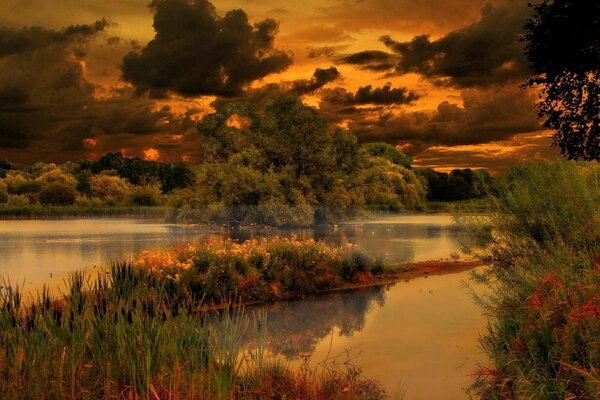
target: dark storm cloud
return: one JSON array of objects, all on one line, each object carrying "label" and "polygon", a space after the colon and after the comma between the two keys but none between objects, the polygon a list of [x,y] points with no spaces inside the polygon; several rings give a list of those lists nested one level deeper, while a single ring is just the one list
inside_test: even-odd
[{"label": "dark storm cloud", "polygon": [[361,87],[354,94],[342,88],[329,89],[324,92],[321,100],[331,105],[339,105],[346,106],[371,104],[376,105],[398,105],[414,103],[420,96],[404,87],[397,88],[393,88],[390,83],[374,89],[372,85]]},{"label": "dark storm cloud", "polygon": [[14,40],[14,43],[28,43],[5,53],[0,59],[0,147],[3,153],[11,154],[15,161],[64,160],[73,157],[83,157],[87,149],[84,140],[88,138],[97,139],[98,146],[109,152],[122,148],[121,138],[127,137],[139,148],[147,147],[152,136],[180,134],[193,130],[194,123],[189,117],[176,115],[168,108],[155,109],[154,103],[134,95],[133,89],[123,89],[101,99],[96,97],[97,87],[85,78],[85,59],[81,58],[88,43],[105,23],[101,22],[93,25],[77,26],[58,31],[42,29],[3,29],[4,38],[29,37],[30,32],[35,31],[35,40]]},{"label": "dark storm cloud", "polygon": [[279,83],[271,83],[256,88],[248,89],[240,96],[232,98],[217,98],[211,105],[217,109],[228,103],[241,101],[245,101],[262,104],[268,100],[279,97],[292,96],[300,96],[315,93],[331,82],[341,79],[341,75],[337,68],[333,66],[325,69],[321,68],[316,68],[311,78],[291,81],[286,81]]},{"label": "dark storm cloud", "polygon": [[[540,129],[534,109],[535,97],[530,93],[521,91],[517,88],[502,88],[497,87],[486,90],[466,89],[462,92],[463,106],[445,101],[439,104],[436,110],[430,111],[406,112],[394,113],[384,109],[378,114],[363,112],[363,118],[354,117],[348,127],[358,134],[361,141],[385,141],[397,144],[410,142],[422,148],[437,145],[451,146],[456,145],[480,144],[507,139],[518,133],[533,132]],[[327,110],[328,104],[323,102],[321,106],[328,115],[339,120],[344,120],[344,115],[333,113]]]},{"label": "dark storm cloud", "polygon": [[337,60],[339,63],[359,66],[362,69],[374,71],[385,71],[394,68],[396,57],[392,54],[377,50],[369,50],[339,57]]},{"label": "dark storm cloud", "polygon": [[506,3],[495,7],[489,4],[481,9],[481,20],[463,29],[456,30],[437,40],[430,40],[428,35],[415,36],[412,40],[404,42],[395,41],[391,36],[383,36],[380,41],[389,49],[389,53],[378,51],[365,51],[340,57],[339,62],[357,65],[370,70],[383,70],[398,74],[417,73],[433,80],[439,84],[448,84],[459,87],[485,86],[523,79],[530,73],[523,52],[523,46],[518,39],[523,22],[530,13],[525,1],[511,0]]},{"label": "dark storm cloud", "polygon": [[340,78],[341,75],[337,68],[333,67],[325,69],[317,68],[314,73],[311,79],[307,80],[299,80],[291,82],[291,93],[298,95],[309,94],[321,88],[327,84]]},{"label": "dark storm cloud", "polygon": [[155,37],[139,53],[133,52],[125,56],[122,63],[123,78],[143,92],[155,89],[161,91],[170,90],[185,96],[210,95],[227,96],[235,96],[240,94],[248,84],[267,75],[285,70],[292,62],[290,54],[274,48],[274,41],[278,26],[275,20],[267,19],[251,25],[245,12],[239,9],[230,11],[223,17],[218,16],[213,5],[208,0],[154,0],[151,5],[154,12],[154,21]]},{"label": "dark storm cloud", "polygon": [[103,18],[93,24],[85,25],[72,25],[60,31],[49,30],[41,27],[31,27],[19,29],[13,29],[0,27],[0,58],[5,57],[9,55],[32,51],[55,44],[60,44],[67,43],[79,38],[93,35],[104,30],[110,23]]}]

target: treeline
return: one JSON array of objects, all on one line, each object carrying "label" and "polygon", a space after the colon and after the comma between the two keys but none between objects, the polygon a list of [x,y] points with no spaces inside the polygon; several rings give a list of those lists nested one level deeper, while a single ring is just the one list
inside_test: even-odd
[{"label": "treeline", "polygon": [[318,111],[293,98],[279,98],[260,106],[248,103],[232,103],[205,117],[198,126],[204,148],[204,163],[192,169],[184,164],[168,164],[125,157],[119,153],[108,153],[96,161],[82,160],[61,165],[37,163],[25,167],[0,159],[0,204],[17,207],[31,205],[104,207],[169,205],[169,218],[176,221],[235,224],[302,225],[331,222],[356,215],[361,210],[403,211],[425,209],[427,201],[452,201],[481,198],[494,190],[495,183],[487,171],[457,170],[447,174],[425,169],[411,168],[412,159],[391,145],[384,143],[359,144],[355,135],[340,129],[331,131]]},{"label": "treeline", "polygon": [[498,190],[498,181],[491,176],[487,170],[455,169],[448,174],[429,169],[414,169],[418,174],[427,181],[427,201],[433,201],[448,202],[483,198],[490,194],[496,194]]},{"label": "treeline", "polygon": [[114,206],[121,205],[144,206],[156,206],[164,203],[165,195],[179,189],[192,186],[195,181],[195,173],[185,164],[167,164],[126,157],[119,153],[108,153],[97,161],[81,160],[60,165],[40,163],[24,166],[0,159],[0,204],[11,206],[24,206],[40,204],[46,206],[68,206],[72,205],[91,206]]}]

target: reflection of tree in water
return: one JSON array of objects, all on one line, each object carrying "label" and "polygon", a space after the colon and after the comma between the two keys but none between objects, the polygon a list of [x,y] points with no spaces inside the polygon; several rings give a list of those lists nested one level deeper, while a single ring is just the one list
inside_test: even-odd
[{"label": "reflection of tree in water", "polygon": [[267,324],[268,328],[267,346],[270,352],[281,354],[288,358],[294,358],[300,353],[309,353],[313,351],[320,340],[330,335],[333,329],[337,328],[342,336],[351,336],[355,332],[359,332],[364,328],[367,314],[376,306],[382,307],[385,301],[386,287],[374,287],[349,292],[324,295],[299,301],[277,303],[265,307],[268,314]]}]

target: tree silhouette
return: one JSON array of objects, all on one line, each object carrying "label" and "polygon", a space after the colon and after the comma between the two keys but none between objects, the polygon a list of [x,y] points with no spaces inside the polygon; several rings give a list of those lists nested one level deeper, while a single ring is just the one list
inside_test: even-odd
[{"label": "tree silhouette", "polygon": [[600,160],[600,2],[592,0],[545,0],[538,4],[530,5],[534,11],[533,16],[525,21],[523,40],[525,44],[525,51],[535,75],[523,85],[526,87],[537,86],[541,87],[540,100],[537,106],[539,117],[544,118],[543,127],[554,130],[554,145],[561,149],[561,153],[570,159]]}]

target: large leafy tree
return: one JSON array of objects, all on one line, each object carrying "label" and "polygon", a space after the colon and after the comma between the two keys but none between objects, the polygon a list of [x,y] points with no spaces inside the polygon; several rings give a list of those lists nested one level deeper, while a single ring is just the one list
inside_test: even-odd
[{"label": "large leafy tree", "polygon": [[533,16],[525,22],[523,39],[526,45],[526,52],[535,76],[528,81],[524,86],[539,86],[541,90],[538,112],[543,119],[544,128],[555,130],[554,143],[568,159],[600,160],[600,1],[592,0],[545,0],[533,6]]}]

